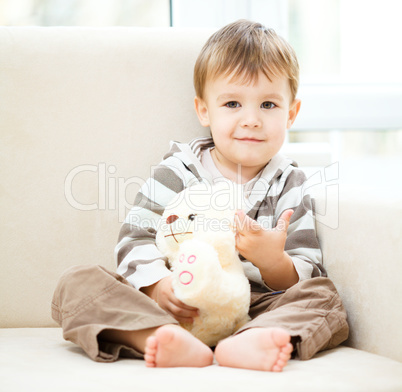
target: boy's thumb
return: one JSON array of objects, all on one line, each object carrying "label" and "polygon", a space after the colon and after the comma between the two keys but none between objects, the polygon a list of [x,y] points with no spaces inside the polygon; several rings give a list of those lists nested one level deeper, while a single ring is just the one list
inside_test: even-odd
[{"label": "boy's thumb", "polygon": [[289,209],[290,210],[285,210],[280,217],[277,224],[276,229],[276,230],[281,231],[287,232],[289,225],[290,219],[294,212],[293,210]]}]

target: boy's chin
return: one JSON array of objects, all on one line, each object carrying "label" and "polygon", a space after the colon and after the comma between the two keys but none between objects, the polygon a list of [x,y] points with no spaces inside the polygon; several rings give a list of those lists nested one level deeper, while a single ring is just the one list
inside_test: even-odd
[{"label": "boy's chin", "polygon": [[239,161],[240,166],[241,166],[245,168],[256,169],[265,167],[270,161],[273,158],[269,155],[270,156],[265,155],[264,157],[260,159],[256,159],[255,157],[252,157],[248,159],[244,159]]}]

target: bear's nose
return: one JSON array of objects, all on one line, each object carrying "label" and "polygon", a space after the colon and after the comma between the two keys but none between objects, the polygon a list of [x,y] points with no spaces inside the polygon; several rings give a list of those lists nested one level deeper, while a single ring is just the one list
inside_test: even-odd
[{"label": "bear's nose", "polygon": [[166,219],[166,223],[169,224],[171,224],[177,220],[178,219],[180,218],[176,215],[171,215]]}]

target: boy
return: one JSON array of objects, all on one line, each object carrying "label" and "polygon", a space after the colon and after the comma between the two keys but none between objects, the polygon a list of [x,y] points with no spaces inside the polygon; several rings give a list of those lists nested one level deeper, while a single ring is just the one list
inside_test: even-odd
[{"label": "boy", "polygon": [[218,343],[214,356],[220,365],[270,371],[282,371],[291,355],[307,360],[320,350],[334,347],[347,338],[348,330],[346,315],[338,295],[321,264],[321,253],[316,236],[311,201],[301,190],[306,178],[292,161],[278,154],[284,141],[286,130],[291,127],[300,109],[300,102],[296,97],[298,85],[298,63],[293,49],[272,31],[259,24],[242,20],[228,25],[211,36],[198,57],[194,71],[195,109],[202,126],[210,127],[212,138],[199,138],[189,144],[173,143],[170,151],[138,194],[133,207],[123,224],[115,251],[118,264],[117,275],[98,267],[77,267],[69,270],[61,279],[53,300],[53,316],[63,327],[64,337],[77,343],[95,360],[112,361],[123,355],[144,358],[148,367],[194,366],[199,367],[211,365],[214,357],[213,351],[179,326],[178,322],[192,322],[198,310],[184,304],[175,297],[166,260],[155,247],[156,226],[164,208],[174,195],[195,181],[219,181],[223,178],[243,185],[248,211],[238,211],[237,218],[239,223],[236,242],[251,288],[250,321],[230,337]]}]

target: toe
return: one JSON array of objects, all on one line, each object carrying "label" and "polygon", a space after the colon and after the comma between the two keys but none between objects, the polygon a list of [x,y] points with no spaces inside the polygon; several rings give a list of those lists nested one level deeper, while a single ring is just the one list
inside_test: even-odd
[{"label": "toe", "polygon": [[153,336],[151,336],[147,338],[146,343],[146,349],[152,349],[156,350],[157,344],[157,339]]},{"label": "toe", "polygon": [[289,342],[286,346],[282,347],[281,352],[281,353],[289,356],[290,357],[293,351],[293,345],[290,343]]},{"label": "toe", "polygon": [[155,356],[151,355],[147,355],[147,353],[144,357],[146,364],[147,367],[155,367],[156,365],[155,360]]},{"label": "toe", "polygon": [[279,354],[279,359],[286,361],[290,359],[290,354],[289,354],[282,352],[280,353]]},{"label": "toe", "polygon": [[282,329],[273,329],[272,331],[272,335],[271,335],[273,340],[278,347],[282,347],[282,349],[289,346],[289,345],[292,346],[290,342],[290,336],[288,332]]},{"label": "toe", "polygon": [[286,361],[279,359],[276,364],[276,366],[281,367],[279,368],[283,368],[286,364]]},{"label": "toe", "polygon": [[145,354],[149,356],[155,356],[157,351],[156,349],[150,348],[145,348]]},{"label": "toe", "polygon": [[273,372],[281,372],[283,368],[284,367],[277,366],[279,365],[274,365],[272,369]]}]

